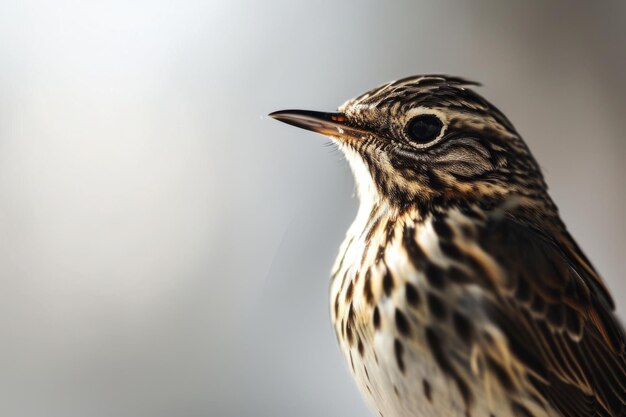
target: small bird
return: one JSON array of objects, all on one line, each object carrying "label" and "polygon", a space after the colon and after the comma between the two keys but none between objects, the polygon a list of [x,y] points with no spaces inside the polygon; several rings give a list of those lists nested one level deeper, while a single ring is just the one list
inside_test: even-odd
[{"label": "small bird", "polygon": [[331,315],[338,342],[362,394],[375,413],[382,417],[614,417],[626,415],[626,341],[624,331],[614,312],[614,302],[602,279],[568,232],[550,195],[538,164],[508,118],[471,88],[480,85],[454,76],[422,75],[389,82],[343,104],[336,113],[294,110],[276,111],[269,116],[285,123],[326,135],[344,152],[354,174],[360,207],[334,262],[330,287]]}]

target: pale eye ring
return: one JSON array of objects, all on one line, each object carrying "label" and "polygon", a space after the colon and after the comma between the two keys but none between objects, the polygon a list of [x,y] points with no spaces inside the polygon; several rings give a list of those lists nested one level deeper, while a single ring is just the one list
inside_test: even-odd
[{"label": "pale eye ring", "polygon": [[419,145],[425,145],[438,138],[442,131],[444,126],[440,118],[433,114],[420,114],[410,120],[407,124],[405,131],[407,138],[412,142]]}]

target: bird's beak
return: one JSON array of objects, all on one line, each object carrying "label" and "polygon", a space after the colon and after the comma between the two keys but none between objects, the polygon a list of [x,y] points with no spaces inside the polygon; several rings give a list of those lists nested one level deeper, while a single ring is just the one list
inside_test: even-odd
[{"label": "bird's beak", "polygon": [[303,110],[283,110],[274,112],[269,114],[270,117],[288,124],[338,139],[353,138],[359,138],[368,133],[361,129],[351,126],[344,113],[331,113]]}]

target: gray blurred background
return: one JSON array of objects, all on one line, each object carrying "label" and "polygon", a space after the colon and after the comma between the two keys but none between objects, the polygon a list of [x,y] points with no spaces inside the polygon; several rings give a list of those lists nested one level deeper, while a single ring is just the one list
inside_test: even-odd
[{"label": "gray blurred background", "polygon": [[0,1],[0,415],[4,416],[245,416],[369,416],[347,372],[330,328],[327,295],[330,267],[346,229],[356,212],[352,178],[342,157],[324,138],[277,123],[264,115],[282,108],[334,109],[345,100],[385,81],[414,74],[438,72],[464,76],[485,83],[479,91],[503,110],[526,139],[543,168],[566,223],[613,290],[622,318],[626,310],[625,252],[626,62],[626,2],[493,2],[186,1]]}]

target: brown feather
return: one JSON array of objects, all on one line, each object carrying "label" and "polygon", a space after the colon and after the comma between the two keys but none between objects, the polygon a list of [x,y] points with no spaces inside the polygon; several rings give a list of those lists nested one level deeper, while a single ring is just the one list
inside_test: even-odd
[{"label": "brown feather", "polygon": [[[509,338],[509,344],[520,360],[535,368],[544,367],[546,381],[537,383],[537,387],[557,409],[561,409],[565,415],[585,416],[592,415],[582,411],[590,407],[600,415],[623,416],[626,411],[626,358],[624,354],[626,343],[623,331],[613,312],[611,300],[602,281],[567,234],[560,233],[558,227],[533,227],[510,211],[505,215],[496,211],[490,215],[479,238],[482,247],[499,261],[506,273],[515,275],[529,288],[534,298],[557,308],[570,308],[567,313],[576,315],[575,321],[582,321],[582,334],[575,338],[561,326],[555,327],[546,314],[535,314],[528,304],[515,299],[515,292],[501,291],[497,296],[504,299],[488,307],[492,317]],[[571,414],[574,404],[581,409],[580,413]]]}]

